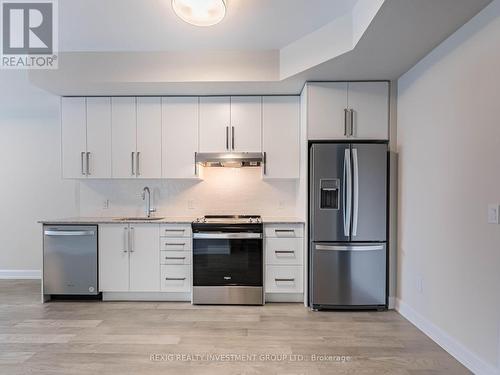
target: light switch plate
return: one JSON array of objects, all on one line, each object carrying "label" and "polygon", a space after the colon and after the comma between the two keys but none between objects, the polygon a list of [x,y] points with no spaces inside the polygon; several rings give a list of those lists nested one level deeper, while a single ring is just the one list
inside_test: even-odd
[{"label": "light switch plate", "polygon": [[499,224],[499,205],[497,204],[489,204],[488,207],[488,223],[491,224]]}]

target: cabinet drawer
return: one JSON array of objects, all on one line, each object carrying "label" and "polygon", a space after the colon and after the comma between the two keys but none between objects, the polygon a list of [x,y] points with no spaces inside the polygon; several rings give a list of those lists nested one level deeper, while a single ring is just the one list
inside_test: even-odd
[{"label": "cabinet drawer", "polygon": [[191,265],[161,265],[161,292],[191,292]]},{"label": "cabinet drawer", "polygon": [[160,240],[160,249],[163,251],[192,251],[192,239],[185,237],[181,238],[161,237]]},{"label": "cabinet drawer", "polygon": [[192,264],[192,251],[161,251],[160,258],[160,263],[164,265],[188,265]]},{"label": "cabinet drawer", "polygon": [[303,265],[303,238],[266,238],[265,241],[266,263],[268,265]]},{"label": "cabinet drawer", "polygon": [[192,237],[191,226],[190,224],[168,224],[166,225],[161,225],[160,228],[160,236],[165,237]]},{"label": "cabinet drawer", "polygon": [[295,237],[303,237],[304,235],[303,224],[268,224],[264,226],[264,233],[265,237],[282,237],[286,238]]},{"label": "cabinet drawer", "polygon": [[266,269],[265,291],[269,293],[303,293],[303,266],[284,266],[268,265]]}]

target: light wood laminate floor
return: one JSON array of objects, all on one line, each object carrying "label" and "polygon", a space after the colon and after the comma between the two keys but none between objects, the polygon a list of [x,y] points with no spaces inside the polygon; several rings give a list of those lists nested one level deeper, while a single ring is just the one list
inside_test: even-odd
[{"label": "light wood laminate floor", "polygon": [[[268,304],[262,307],[226,306],[193,306],[189,303],[111,302],[62,302],[40,303],[39,281],[12,281],[0,280],[0,374],[12,375],[21,374],[179,374],[287,374],[398,374],[402,375],[471,374],[463,366],[396,312],[311,312],[301,304]],[[226,355],[219,358],[208,355]]]}]

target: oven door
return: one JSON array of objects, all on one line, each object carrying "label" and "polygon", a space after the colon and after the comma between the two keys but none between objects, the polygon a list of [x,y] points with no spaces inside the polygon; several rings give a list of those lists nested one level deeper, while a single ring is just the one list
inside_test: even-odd
[{"label": "oven door", "polygon": [[263,286],[263,254],[262,233],[227,233],[199,232],[193,234],[193,286]]}]

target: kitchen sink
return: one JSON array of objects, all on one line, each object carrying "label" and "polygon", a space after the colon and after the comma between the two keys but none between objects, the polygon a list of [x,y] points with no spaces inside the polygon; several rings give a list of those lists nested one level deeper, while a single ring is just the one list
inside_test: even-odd
[{"label": "kitchen sink", "polygon": [[117,218],[113,220],[120,221],[156,221],[164,219],[163,217],[123,217],[121,218]]}]

